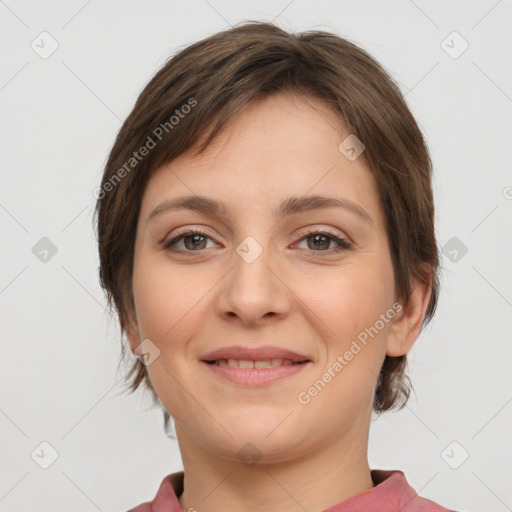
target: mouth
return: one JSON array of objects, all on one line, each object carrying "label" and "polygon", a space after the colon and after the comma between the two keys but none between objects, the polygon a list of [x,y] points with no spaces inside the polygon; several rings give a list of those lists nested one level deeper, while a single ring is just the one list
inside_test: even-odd
[{"label": "mouth", "polygon": [[287,365],[298,363],[310,362],[312,358],[289,349],[267,345],[258,347],[248,346],[228,346],[217,349],[202,356],[199,360],[212,364],[236,366],[246,368],[255,367],[250,363],[258,363],[258,367],[263,367]]},{"label": "mouth", "polygon": [[252,387],[265,387],[279,380],[298,374],[313,363],[312,359],[304,355],[285,349],[271,346],[253,347],[232,346],[217,350],[203,356],[200,360],[216,379],[233,384]]},{"label": "mouth", "polygon": [[283,366],[288,366],[305,364],[312,361],[307,359],[300,361],[293,361],[290,359],[275,358],[267,360],[231,359],[222,358],[215,360],[205,360],[204,362],[211,365],[222,366],[228,366],[238,368],[250,369],[255,368],[269,368]]}]

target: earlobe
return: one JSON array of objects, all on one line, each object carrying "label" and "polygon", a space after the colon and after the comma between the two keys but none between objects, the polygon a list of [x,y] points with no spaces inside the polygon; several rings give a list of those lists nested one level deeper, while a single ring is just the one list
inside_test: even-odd
[{"label": "earlobe", "polygon": [[422,282],[419,278],[413,277],[413,287],[412,292],[407,303],[395,317],[389,331],[387,345],[386,355],[393,357],[397,357],[407,354],[412,348],[421,331],[421,328],[430,299],[432,291],[431,283],[433,282],[429,273],[427,282]]}]

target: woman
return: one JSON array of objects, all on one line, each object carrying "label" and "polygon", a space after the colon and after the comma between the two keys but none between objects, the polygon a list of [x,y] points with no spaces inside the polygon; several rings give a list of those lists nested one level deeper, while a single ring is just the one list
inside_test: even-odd
[{"label": "woman", "polygon": [[435,310],[439,289],[439,259],[435,233],[430,159],[425,141],[395,82],[371,56],[350,41],[325,32],[290,34],[271,24],[252,21],[212,36],[182,50],[162,67],[142,92],[119,133],[108,160],[98,196],[97,212],[101,283],[128,339],[131,353],[138,356],[129,374],[132,392],[143,384],[163,407],[165,427],[172,416],[185,471],[165,476],[153,501],[136,506],[131,512],[192,510],[437,511],[448,510],[416,494],[401,471],[371,470],[366,456],[371,413],[404,406],[410,392],[405,372],[407,354]]}]

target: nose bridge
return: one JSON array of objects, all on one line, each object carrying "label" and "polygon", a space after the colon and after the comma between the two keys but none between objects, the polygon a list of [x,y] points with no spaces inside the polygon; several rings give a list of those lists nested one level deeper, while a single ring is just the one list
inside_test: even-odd
[{"label": "nose bridge", "polygon": [[248,301],[251,297],[255,300],[262,300],[264,294],[269,295],[273,287],[272,278],[272,274],[268,267],[271,262],[271,251],[265,240],[262,244],[252,236],[247,236],[235,249],[232,260],[233,268],[230,286],[238,289],[238,297],[244,296]]},{"label": "nose bridge", "polygon": [[269,313],[284,313],[288,307],[288,300],[282,285],[272,269],[273,255],[268,243],[260,243],[255,237],[247,236],[236,246],[231,259],[232,269],[221,289],[218,300],[219,314],[233,316],[233,313],[244,321],[244,323],[255,322]]}]

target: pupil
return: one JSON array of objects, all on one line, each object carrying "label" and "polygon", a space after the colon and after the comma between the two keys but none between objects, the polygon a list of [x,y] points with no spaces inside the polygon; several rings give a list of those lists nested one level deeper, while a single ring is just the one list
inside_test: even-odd
[{"label": "pupil", "polygon": [[[326,240],[328,245],[329,242],[325,236],[326,235],[315,235],[312,237],[314,240],[314,247],[312,248],[316,249],[322,246],[322,242],[321,239],[324,239],[323,243],[324,245]],[[320,246],[316,243],[319,242],[320,242]]]},{"label": "pupil", "polygon": [[[203,240],[199,240],[202,238],[205,238],[201,235],[191,235],[185,238],[188,240],[192,239],[194,240],[192,243],[193,245],[196,249]],[[188,245],[187,242],[186,245]],[[191,247],[186,247],[189,248]]]}]

